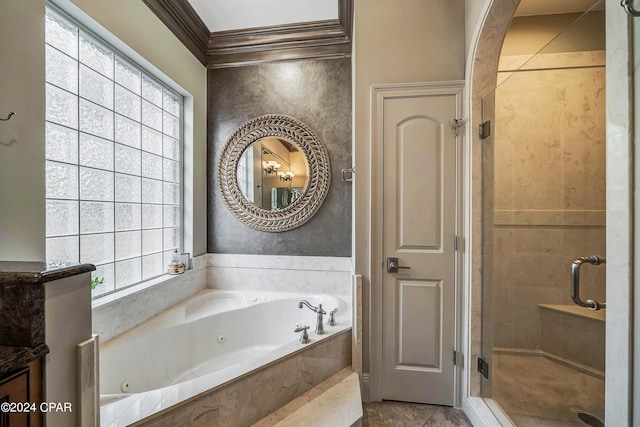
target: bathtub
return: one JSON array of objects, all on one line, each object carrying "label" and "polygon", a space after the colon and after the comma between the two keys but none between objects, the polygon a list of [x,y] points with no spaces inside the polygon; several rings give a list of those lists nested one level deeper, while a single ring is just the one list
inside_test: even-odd
[{"label": "bathtub", "polygon": [[[309,295],[275,292],[225,291],[208,289],[201,292],[100,347],[100,406],[102,427],[128,425],[235,379],[306,348],[351,328],[351,297],[336,297],[328,295]],[[337,326],[327,326],[325,317],[325,335],[315,335],[316,314],[307,308],[299,309],[298,302],[304,298],[316,307],[320,303],[326,312],[338,308],[336,315]],[[303,345],[298,341],[300,333],[293,333],[297,325],[308,325],[311,344]]]}]

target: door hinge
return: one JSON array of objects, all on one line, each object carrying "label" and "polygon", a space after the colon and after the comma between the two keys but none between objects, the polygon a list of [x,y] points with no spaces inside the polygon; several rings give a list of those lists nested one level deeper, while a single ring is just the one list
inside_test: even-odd
[{"label": "door hinge", "polygon": [[454,366],[457,365],[457,353],[454,349],[453,351],[453,364]]},{"label": "door hinge", "polygon": [[454,248],[454,251],[458,251],[459,247],[459,241],[458,236],[454,236],[454,240],[453,244]]},{"label": "door hinge", "polygon": [[454,135],[457,137],[459,134],[459,130],[462,126],[464,122],[464,119],[460,118],[453,118],[455,119],[451,119],[452,127],[454,131]]},{"label": "door hinge", "polygon": [[491,123],[489,120],[484,122],[479,125],[479,137],[480,139],[484,139],[488,138],[491,134]]},{"label": "door hinge", "polygon": [[482,357],[478,357],[478,362],[477,371],[481,373],[484,377],[488,379],[489,377],[489,364]]}]

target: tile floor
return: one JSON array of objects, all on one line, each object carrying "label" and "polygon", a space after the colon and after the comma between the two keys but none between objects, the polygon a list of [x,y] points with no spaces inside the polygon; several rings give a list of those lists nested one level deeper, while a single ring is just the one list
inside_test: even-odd
[{"label": "tile floor", "polygon": [[449,407],[393,401],[382,401],[384,402],[363,403],[363,414],[362,427],[380,427],[384,426],[403,427],[415,427],[420,426],[429,427],[433,426],[450,427],[471,427],[472,425],[462,411]]},{"label": "tile floor", "polygon": [[518,427],[587,427],[587,424],[579,420],[576,413],[580,411],[587,412],[604,421],[604,381],[543,357],[502,354],[493,354],[493,398],[502,408]]},{"label": "tile floor", "polygon": [[[493,354],[493,397],[518,427],[584,427],[588,425],[577,418],[576,412],[583,411],[594,415],[601,420],[604,418],[604,381],[542,357],[501,354]],[[378,427],[385,426],[402,427],[431,426],[454,427],[471,427],[472,425],[462,411],[449,407],[390,401],[363,404],[363,427]]]}]

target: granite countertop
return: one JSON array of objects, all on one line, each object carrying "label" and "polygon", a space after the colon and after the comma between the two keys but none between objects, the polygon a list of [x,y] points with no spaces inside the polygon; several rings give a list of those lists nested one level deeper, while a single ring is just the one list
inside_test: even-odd
[{"label": "granite countertop", "polygon": [[49,353],[49,349],[46,344],[42,344],[35,347],[24,347],[4,346],[0,346],[0,378],[11,372],[21,368],[27,365],[31,362]]},{"label": "granite countertop", "polygon": [[97,268],[92,264],[78,264],[48,265],[44,262],[16,261],[0,261],[0,284],[38,284],[61,279],[95,270]]},{"label": "granite countertop", "polygon": [[0,328],[2,343],[0,347],[0,377],[25,366],[48,353],[49,349],[44,342],[44,283],[53,281],[93,271],[97,268],[91,264],[78,264],[48,265],[44,262],[0,261]]}]

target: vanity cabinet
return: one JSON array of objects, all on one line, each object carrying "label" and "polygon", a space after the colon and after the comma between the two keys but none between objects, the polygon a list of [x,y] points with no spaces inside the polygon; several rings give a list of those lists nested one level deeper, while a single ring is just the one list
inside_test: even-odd
[{"label": "vanity cabinet", "polygon": [[7,412],[4,408],[0,413],[0,427],[38,427],[42,426],[43,417],[39,407],[42,401],[42,363],[41,358],[33,361],[25,367],[6,375],[0,379],[0,404],[14,404],[13,410],[21,409],[21,412]]},{"label": "vanity cabinet", "polygon": [[[0,412],[0,427],[39,427],[45,424],[50,427],[69,427],[79,425],[98,425],[93,421],[97,412],[95,407],[96,397],[79,401],[78,394],[80,369],[77,359],[77,345],[91,338],[91,305],[90,274],[96,267],[90,264],[71,264],[63,266],[49,266],[43,262],[19,261],[0,261],[0,402],[11,402],[17,410],[24,409],[25,403],[30,404],[21,412]],[[70,405],[71,410],[48,410],[49,406],[40,408],[44,395],[50,403]],[[91,382],[88,393],[97,390]],[[91,420],[81,424],[81,416]]]}]

